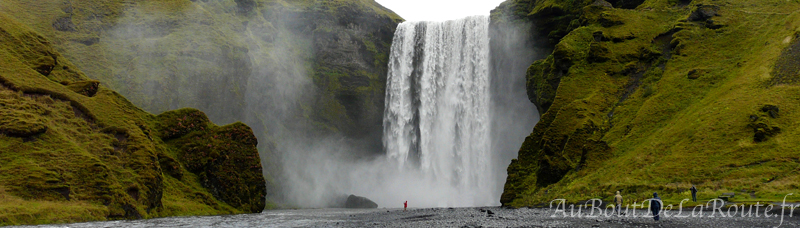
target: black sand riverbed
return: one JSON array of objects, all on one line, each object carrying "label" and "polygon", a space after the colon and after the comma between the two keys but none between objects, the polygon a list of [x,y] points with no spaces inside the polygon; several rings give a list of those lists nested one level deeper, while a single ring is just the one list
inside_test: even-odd
[{"label": "black sand riverbed", "polygon": [[682,211],[681,216],[686,215],[690,217],[673,217],[678,211],[669,211],[669,217],[662,217],[660,221],[655,221],[650,217],[642,217],[646,210],[637,210],[635,218],[629,211],[628,216],[603,216],[589,217],[588,211],[582,211],[581,217],[571,217],[569,211],[566,212],[567,218],[561,213],[554,217],[555,210],[535,208],[508,209],[496,207],[484,207],[480,208],[440,208],[410,209],[406,211],[399,209],[371,209],[367,210],[333,209],[275,210],[257,214],[218,216],[184,217],[164,218],[144,220],[99,222],[41,226],[39,227],[777,227],[800,227],[800,218],[796,215],[790,217],[787,211],[781,225],[780,209],[775,209],[769,214],[773,217],[764,217],[764,210],[756,218],[754,213],[749,216],[738,214],[732,217],[720,217],[719,212],[714,213],[714,217],[710,217],[712,211],[704,211],[701,218],[698,213],[693,217],[690,211]]}]

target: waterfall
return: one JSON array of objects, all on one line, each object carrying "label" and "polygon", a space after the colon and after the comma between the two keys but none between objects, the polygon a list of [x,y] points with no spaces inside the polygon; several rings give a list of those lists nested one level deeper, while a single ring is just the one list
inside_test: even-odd
[{"label": "waterfall", "polygon": [[404,22],[398,26],[392,43],[386,91],[386,107],[384,117],[384,146],[389,163],[402,172],[414,172],[429,191],[447,191],[446,198],[437,202],[439,206],[468,206],[497,204],[495,170],[490,167],[493,161],[490,139],[489,48],[489,18],[485,16],[474,16],[463,19],[441,22]]}]

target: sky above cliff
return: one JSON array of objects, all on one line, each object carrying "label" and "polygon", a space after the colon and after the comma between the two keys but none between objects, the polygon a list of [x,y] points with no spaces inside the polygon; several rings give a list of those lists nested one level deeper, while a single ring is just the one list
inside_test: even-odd
[{"label": "sky above cliff", "polygon": [[458,19],[474,15],[489,15],[490,11],[497,7],[501,3],[505,0],[415,0],[377,0],[375,1],[390,9],[408,21],[441,21]]}]

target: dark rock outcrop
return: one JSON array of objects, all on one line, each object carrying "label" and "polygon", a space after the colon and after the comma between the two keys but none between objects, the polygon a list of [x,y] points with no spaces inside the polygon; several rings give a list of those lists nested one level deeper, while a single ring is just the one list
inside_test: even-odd
[{"label": "dark rock outcrop", "polygon": [[379,206],[378,205],[369,199],[364,197],[352,195],[349,195],[345,203],[344,207],[347,208],[376,208]]},{"label": "dark rock outcrop", "polygon": [[100,82],[95,80],[84,80],[86,81],[81,81],[70,83],[67,86],[69,89],[75,92],[88,97],[94,97],[97,92],[99,88]]},{"label": "dark rock outcrop", "polygon": [[771,119],[779,118],[780,114],[779,113],[780,109],[776,106],[767,104],[758,110],[762,113],[759,115],[750,115],[751,124],[750,122],[747,126],[753,130],[753,141],[758,143],[766,141],[770,138],[775,136],[781,133],[781,128],[773,121]]},{"label": "dark rock outcrop", "polygon": [[68,32],[72,32],[76,31],[76,26],[72,21],[72,17],[62,17],[55,20],[52,25],[55,30]]},{"label": "dark rock outcrop", "polygon": [[716,5],[712,5],[698,4],[695,9],[688,17],[688,21],[697,22],[702,22],[708,28],[714,29],[718,29],[723,27],[726,25],[722,24],[712,18],[721,15],[717,12],[721,9]]},{"label": "dark rock outcrop", "polygon": [[715,5],[705,5],[701,4],[696,6],[695,10],[693,11],[692,12],[688,18],[689,21],[695,21],[693,22],[702,21],[706,21],[714,17],[719,15],[717,12],[719,11],[719,7]]},{"label": "dark rock outcrop", "polygon": [[772,118],[778,118],[779,116],[780,109],[777,106],[773,105],[764,105],[760,110],[761,112],[765,112],[766,113]]},{"label": "dark rock outcrop", "polygon": [[767,140],[767,139],[776,135],[780,133],[781,129],[778,127],[770,126],[765,123],[754,123],[749,125],[753,130],[754,131],[753,140],[755,142],[763,142]]},{"label": "dark rock outcrop", "polygon": [[45,76],[49,76],[52,71],[57,63],[56,59],[51,55],[45,55],[37,59],[34,63],[34,69],[41,74]]},{"label": "dark rock outcrop", "polygon": [[249,127],[239,122],[218,128],[209,126],[205,114],[197,110],[189,109],[183,109],[164,113],[158,116],[162,123],[166,122],[161,131],[163,135],[175,139],[167,142],[180,148],[180,158],[187,170],[198,175],[203,186],[209,190],[214,197],[232,206],[252,213],[261,212],[265,206],[266,184],[262,174],[261,162],[256,148],[257,140]]}]

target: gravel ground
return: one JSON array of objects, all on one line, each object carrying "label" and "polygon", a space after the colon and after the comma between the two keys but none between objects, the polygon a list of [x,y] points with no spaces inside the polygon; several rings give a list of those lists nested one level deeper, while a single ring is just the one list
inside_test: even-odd
[{"label": "gravel ground", "polygon": [[[789,217],[788,212],[784,217],[781,225],[780,209],[773,210],[775,217],[764,218],[764,211],[760,212],[760,217],[742,217],[740,213],[733,217],[720,217],[718,212],[710,219],[711,211],[703,211],[703,217],[688,217],[684,218],[662,217],[660,221],[655,221],[650,217],[639,217],[646,210],[636,210],[636,219],[630,214],[626,216],[602,216],[589,218],[587,211],[583,211],[580,217],[570,217],[570,212],[566,211],[567,218],[560,212],[557,217],[551,217],[555,211],[551,209],[532,208],[510,209],[495,207],[485,207],[481,208],[432,208],[403,210],[399,209],[373,209],[367,210],[333,209],[285,210],[268,211],[260,214],[233,215],[223,216],[180,217],[139,220],[84,223],[42,226],[38,227],[776,227],[800,227],[800,217],[796,215]],[[684,211],[681,215],[691,215],[691,211]],[[678,211],[669,211],[672,216]]]}]

